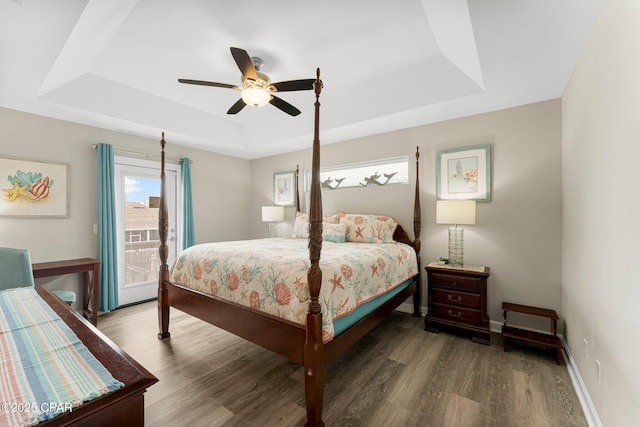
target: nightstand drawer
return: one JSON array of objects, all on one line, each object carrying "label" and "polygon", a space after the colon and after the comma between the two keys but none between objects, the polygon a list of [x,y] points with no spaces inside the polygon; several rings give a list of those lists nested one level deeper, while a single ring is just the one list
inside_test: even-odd
[{"label": "nightstand drawer", "polygon": [[451,274],[445,274],[433,273],[429,276],[431,280],[429,285],[433,287],[447,288],[472,292],[479,292],[480,280],[473,278],[458,276]]},{"label": "nightstand drawer", "polygon": [[479,294],[472,294],[436,288],[431,290],[431,293],[434,303],[441,303],[459,306],[464,306],[479,309],[481,301]]},{"label": "nightstand drawer", "polygon": [[468,308],[434,303],[432,306],[433,313],[429,313],[429,315],[458,322],[474,323],[472,324],[480,323],[480,311]]}]

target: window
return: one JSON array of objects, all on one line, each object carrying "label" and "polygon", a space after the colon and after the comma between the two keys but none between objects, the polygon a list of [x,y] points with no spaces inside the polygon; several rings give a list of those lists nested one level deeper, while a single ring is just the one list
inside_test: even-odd
[{"label": "window", "polygon": [[[352,187],[371,187],[388,185],[393,184],[408,184],[408,156],[399,157],[356,163],[339,165],[330,167],[321,168],[320,172],[321,190],[333,190]],[[311,182],[311,171],[307,170],[305,174],[305,191],[309,191]]]}]

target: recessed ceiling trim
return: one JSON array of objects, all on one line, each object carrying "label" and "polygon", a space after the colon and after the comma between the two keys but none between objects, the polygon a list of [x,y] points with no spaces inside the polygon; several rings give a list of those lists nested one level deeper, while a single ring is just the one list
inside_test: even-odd
[{"label": "recessed ceiling trim", "polygon": [[92,66],[102,54],[108,43],[137,4],[139,0],[113,0],[107,1],[89,0],[79,19],[43,83],[37,96],[39,97],[56,88],[90,71]]},{"label": "recessed ceiling trim", "polygon": [[424,9],[433,31],[434,36],[443,55],[452,63],[471,78],[478,86],[484,90],[484,84],[468,5],[466,0],[421,0]]}]

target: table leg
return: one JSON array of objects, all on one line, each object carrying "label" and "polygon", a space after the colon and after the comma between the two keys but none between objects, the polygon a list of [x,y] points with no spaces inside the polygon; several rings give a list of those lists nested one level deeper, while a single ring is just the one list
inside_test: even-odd
[{"label": "table leg", "polygon": [[82,273],[83,283],[83,298],[82,313],[85,318],[88,312],[89,303],[91,298],[90,295],[90,291],[89,274],[88,272],[84,272]]},{"label": "table leg", "polygon": [[97,318],[98,284],[98,270],[97,264],[92,273],[90,278],[90,272],[83,272],[83,315],[88,318],[94,326],[97,326]]},{"label": "table leg", "polygon": [[98,301],[99,295],[98,297],[99,285],[99,266],[97,263],[94,267],[92,282],[92,322],[94,326],[97,326],[98,305]]}]

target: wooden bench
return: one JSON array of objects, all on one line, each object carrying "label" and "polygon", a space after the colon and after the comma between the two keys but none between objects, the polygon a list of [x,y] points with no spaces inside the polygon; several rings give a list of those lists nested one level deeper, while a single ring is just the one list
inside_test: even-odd
[{"label": "wooden bench", "polygon": [[[556,348],[556,361],[559,366],[561,363],[561,351],[562,345],[557,333],[557,321],[559,318],[555,310],[535,307],[506,302],[502,303],[504,323],[502,327],[503,347],[507,352],[507,339],[512,338],[535,343]],[[544,317],[551,320],[553,334],[546,334],[527,330],[507,325],[507,311],[511,311],[530,315]]]}]

